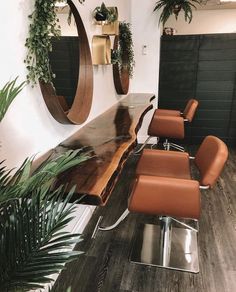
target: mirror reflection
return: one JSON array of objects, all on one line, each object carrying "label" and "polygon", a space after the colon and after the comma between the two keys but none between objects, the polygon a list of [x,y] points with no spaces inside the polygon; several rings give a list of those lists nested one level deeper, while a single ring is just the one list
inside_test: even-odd
[{"label": "mirror reflection", "polygon": [[68,5],[64,6],[66,7],[57,8],[57,14],[59,22],[61,29],[61,34],[60,38],[52,37],[52,51],[49,56],[50,64],[52,68],[52,72],[55,74],[55,78],[53,80],[53,85],[57,96],[62,107],[65,112],[68,112],[72,105],[76,94],[76,92],[79,74],[79,38],[75,21],[73,14],[71,13]]}]

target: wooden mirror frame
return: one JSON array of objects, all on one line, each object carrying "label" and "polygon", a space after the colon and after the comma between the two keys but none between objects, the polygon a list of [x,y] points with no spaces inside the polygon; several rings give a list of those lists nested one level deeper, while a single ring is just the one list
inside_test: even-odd
[{"label": "wooden mirror frame", "polygon": [[[129,74],[128,69],[124,68],[119,69],[119,64],[113,64],[113,78],[115,87],[117,94],[127,94],[129,90]],[[118,49],[119,41],[119,36],[115,36],[113,48],[114,51]]]},{"label": "wooden mirror frame", "polygon": [[67,2],[71,10],[75,20],[79,37],[79,73],[77,87],[75,97],[73,103],[71,107],[68,111],[63,111],[63,106],[60,102],[60,98],[56,94],[54,89],[51,83],[40,82],[41,91],[46,104],[48,109],[53,117],[59,122],[63,124],[81,124],[85,122],[90,112],[92,103],[93,89],[93,72],[92,59],[88,40],[84,25],[79,13],[76,7],[72,1],[68,0]]}]

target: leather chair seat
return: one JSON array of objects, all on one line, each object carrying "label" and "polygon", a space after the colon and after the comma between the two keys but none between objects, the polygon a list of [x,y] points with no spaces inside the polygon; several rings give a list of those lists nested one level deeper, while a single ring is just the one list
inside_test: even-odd
[{"label": "leather chair seat", "polygon": [[184,152],[170,151],[156,150],[154,151],[150,149],[144,149],[141,157],[138,163],[136,171],[136,175],[147,175],[154,176],[169,177],[181,179],[185,179],[190,180],[191,178],[190,166],[189,157],[188,153]]}]

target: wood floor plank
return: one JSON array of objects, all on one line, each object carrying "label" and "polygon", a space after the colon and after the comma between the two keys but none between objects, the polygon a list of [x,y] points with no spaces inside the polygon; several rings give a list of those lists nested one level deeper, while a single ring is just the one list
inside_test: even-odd
[{"label": "wood floor plank", "polygon": [[[130,184],[133,178],[138,156],[133,156],[129,159],[106,207],[98,207],[84,232],[84,240],[76,248],[86,252],[76,261],[67,265],[66,270],[62,272],[54,286],[54,292],[65,292],[67,287],[71,286],[72,292],[172,292],[236,292],[236,151],[231,149],[227,165],[213,190],[202,191],[201,214],[199,225],[199,244],[200,270],[199,274],[194,274],[135,264],[128,261],[133,237],[140,223],[158,223],[157,217],[132,214],[115,230],[110,232],[98,232],[95,239],[90,238],[99,216],[104,216],[102,223],[105,226],[114,223],[127,206]],[[194,153],[195,148],[190,151]]]}]

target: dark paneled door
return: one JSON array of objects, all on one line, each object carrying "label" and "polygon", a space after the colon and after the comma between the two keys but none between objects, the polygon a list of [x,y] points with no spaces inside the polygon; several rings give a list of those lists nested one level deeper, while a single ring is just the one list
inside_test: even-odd
[{"label": "dark paneled door", "polygon": [[219,137],[231,144],[235,143],[236,139],[235,114],[236,110],[235,93],[236,53],[236,34],[211,34],[209,35],[197,35],[163,36],[161,43],[161,58],[160,73],[159,96],[159,107],[164,108],[177,108],[182,109],[188,99],[194,97],[199,100],[200,105],[195,118],[191,125],[187,127],[186,136],[186,140],[191,143],[200,143],[205,136],[211,134]]}]

